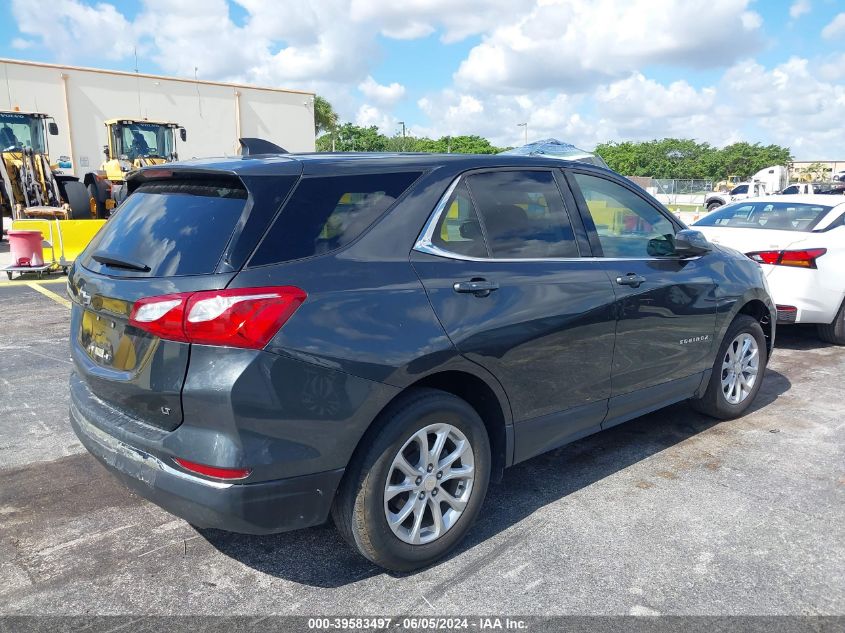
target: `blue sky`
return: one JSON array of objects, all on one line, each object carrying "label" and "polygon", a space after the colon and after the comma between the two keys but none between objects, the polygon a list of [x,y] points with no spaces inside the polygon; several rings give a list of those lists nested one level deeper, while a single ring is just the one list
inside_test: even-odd
[{"label": "blue sky", "polygon": [[0,0],[0,56],[132,71],[137,49],[139,71],[192,77],[196,66],[199,77],[314,90],[330,99],[344,120],[378,127],[392,135],[402,120],[415,135],[480,134],[504,146],[518,143],[523,132],[516,123],[528,121],[530,139],[553,136],[589,148],[600,142],[680,136],[720,145],[738,140],[789,145],[798,159],[845,159],[845,0],[427,0],[387,3],[377,0],[147,0],[90,2],[86,0]]}]

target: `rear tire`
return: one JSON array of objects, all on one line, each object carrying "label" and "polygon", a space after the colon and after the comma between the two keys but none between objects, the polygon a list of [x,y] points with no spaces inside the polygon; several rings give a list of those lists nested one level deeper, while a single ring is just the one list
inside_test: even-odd
[{"label": "rear tire", "polygon": [[70,208],[70,219],[90,219],[93,217],[91,211],[88,190],[83,183],[76,181],[65,181],[64,188],[66,200]]},{"label": "rear tire", "polygon": [[[759,322],[747,315],[738,315],[729,327],[719,349],[706,390],[700,398],[691,399],[690,403],[697,411],[718,419],[732,419],[743,415],[753,402],[760,389],[768,358],[765,336]],[[747,391],[741,386],[751,379],[751,361],[747,367],[741,362],[746,358],[743,348],[746,340],[752,348],[756,346],[756,364],[753,375],[753,383]],[[738,381],[741,385],[736,393],[730,387]],[[733,368],[741,365],[746,370],[737,372]],[[732,396],[737,393],[738,401],[732,401]],[[735,376],[735,382],[731,382],[731,376]]]},{"label": "rear tire", "polygon": [[817,326],[818,334],[823,341],[837,345],[845,345],[845,302],[844,300],[831,324]]},{"label": "rear tire", "polygon": [[[332,509],[334,523],[347,542],[367,559],[389,570],[404,572],[427,566],[445,555],[459,543],[471,526],[483,502],[489,482],[491,462],[489,438],[486,429],[477,412],[464,400],[442,391],[431,389],[414,389],[399,401],[389,406],[376,422],[380,427],[375,437],[364,439],[363,450],[350,463]],[[424,441],[428,452],[422,451]],[[455,460],[446,465],[450,456]]]}]

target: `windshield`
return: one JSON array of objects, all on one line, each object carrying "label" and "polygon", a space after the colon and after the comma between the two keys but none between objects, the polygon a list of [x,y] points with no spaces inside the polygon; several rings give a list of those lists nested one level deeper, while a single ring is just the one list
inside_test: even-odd
[{"label": "windshield", "polygon": [[827,213],[832,207],[818,204],[760,201],[762,202],[746,202],[729,205],[711,213],[695,223],[695,226],[714,226],[725,227],[770,229],[794,231],[810,231]]},{"label": "windshield", "polygon": [[37,153],[45,153],[43,119],[26,114],[12,112],[10,113],[0,113],[0,151],[7,151],[24,148],[30,149]]},{"label": "windshield", "polygon": [[124,156],[130,160],[146,157],[157,157],[168,158],[173,152],[173,130],[169,126],[152,123],[138,122],[127,124],[119,124],[114,126],[116,159]]}]

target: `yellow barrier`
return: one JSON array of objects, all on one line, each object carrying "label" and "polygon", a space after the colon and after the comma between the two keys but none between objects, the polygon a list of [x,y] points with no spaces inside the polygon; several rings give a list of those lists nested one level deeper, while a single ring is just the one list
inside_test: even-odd
[{"label": "yellow barrier", "polygon": [[13,221],[12,228],[22,230],[39,230],[45,243],[44,250],[45,261],[53,261],[62,266],[69,266],[84,249],[107,220],[57,220],[35,219],[20,219]]},{"label": "yellow barrier", "polygon": [[60,255],[60,250],[58,246],[56,232],[55,221],[46,219],[15,219],[12,223],[12,229],[19,230],[37,230],[41,232],[42,236],[43,254],[45,262],[57,262]]}]

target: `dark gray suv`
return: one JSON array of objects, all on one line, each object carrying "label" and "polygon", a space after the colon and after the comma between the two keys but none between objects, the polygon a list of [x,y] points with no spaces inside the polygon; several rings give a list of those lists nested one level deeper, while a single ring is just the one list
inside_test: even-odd
[{"label": "dark gray suv", "polygon": [[179,163],[142,170],[129,179],[130,195],[70,270],[68,286],[72,302],[71,423],[87,449],[136,492],[196,525],[260,535],[321,524],[331,516],[349,543],[373,562],[393,570],[410,570],[438,560],[464,536],[481,507],[489,482],[517,462],[686,398],[701,411],[724,419],[743,414],[758,392],[774,337],[775,311],[758,264],[687,229],[644,191],[607,169],[549,159],[513,156],[320,154],[248,157]]}]

